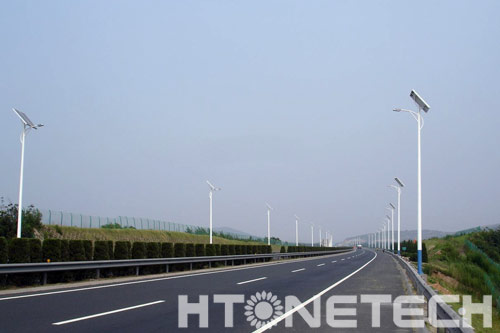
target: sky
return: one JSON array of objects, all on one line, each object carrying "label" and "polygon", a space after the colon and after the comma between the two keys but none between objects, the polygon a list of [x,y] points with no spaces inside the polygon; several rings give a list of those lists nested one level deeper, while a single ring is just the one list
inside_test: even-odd
[{"label": "sky", "polygon": [[46,127],[30,132],[26,140],[24,202],[42,208],[99,216],[131,216],[152,218],[208,227],[208,180],[223,189],[214,194],[214,226],[234,228],[257,236],[267,235],[266,201],[274,208],[271,214],[271,236],[294,241],[295,213],[300,217],[299,240],[310,241],[310,222],[332,232],[334,241],[380,229],[389,202],[396,204],[396,192],[387,187],[398,176],[406,185],[402,195],[402,230],[417,229],[417,125],[409,114],[391,112],[394,107],[416,109],[408,94],[413,88],[431,105],[422,133],[423,229],[450,231],[499,222],[500,174],[500,82],[500,2],[496,1],[267,1],[4,1],[0,3],[0,196],[14,203],[18,202],[21,123],[11,109],[15,106]]}]

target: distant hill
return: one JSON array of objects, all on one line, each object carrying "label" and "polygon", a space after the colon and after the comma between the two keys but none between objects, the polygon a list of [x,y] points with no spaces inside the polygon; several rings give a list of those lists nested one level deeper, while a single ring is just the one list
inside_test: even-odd
[{"label": "distant hill", "polygon": [[219,232],[221,232],[235,235],[242,236],[245,238],[251,237],[255,238],[256,236],[250,234],[230,227],[216,227],[218,228],[214,228],[214,231]]},{"label": "distant hill", "polygon": [[[488,229],[496,229],[500,228],[500,224],[490,224],[492,225],[480,226],[454,232],[446,232],[435,230],[422,229],[422,236],[424,240],[434,238],[441,238],[447,236],[447,235],[464,234],[471,232]],[[401,240],[417,240],[417,230],[401,230]],[[367,237],[368,239],[368,234],[364,234],[344,239],[343,241],[338,244],[347,244],[354,240],[356,237],[360,237],[362,240],[362,242],[366,242]],[[395,239],[397,239],[397,234],[395,231]]]}]

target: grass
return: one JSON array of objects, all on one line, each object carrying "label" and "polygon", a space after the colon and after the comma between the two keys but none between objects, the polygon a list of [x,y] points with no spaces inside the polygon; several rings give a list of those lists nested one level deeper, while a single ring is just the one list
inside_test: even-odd
[{"label": "grass", "polygon": [[[426,240],[429,262],[424,265],[424,271],[428,277],[428,282],[439,294],[448,294],[471,295],[474,302],[482,302],[482,295],[489,295],[490,292],[486,285],[484,278],[485,273],[493,279],[498,281],[500,278],[500,272],[496,272],[494,267],[480,257],[466,246],[465,241],[471,237],[471,235],[455,236],[450,236],[443,238]],[[492,328],[482,328],[482,316],[477,315],[473,315],[472,325],[476,332],[500,332],[500,316],[497,308],[493,308]],[[455,304],[450,303],[450,305],[456,312],[461,307],[461,303]]]},{"label": "grass", "polygon": [[[39,237],[43,239],[50,238],[66,239],[95,240],[129,241],[158,242],[187,243],[192,243],[209,244],[209,235],[198,235],[180,232],[149,230],[123,229],[87,228],[56,226],[44,226],[39,233]],[[263,245],[263,243],[253,241],[231,240],[215,236],[213,239],[213,244],[222,244]],[[273,252],[279,252],[281,246],[277,245],[272,245]]]}]

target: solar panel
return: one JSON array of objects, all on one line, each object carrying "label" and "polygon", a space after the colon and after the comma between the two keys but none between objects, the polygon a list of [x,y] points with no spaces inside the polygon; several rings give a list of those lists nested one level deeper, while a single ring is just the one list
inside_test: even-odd
[{"label": "solar panel", "polygon": [[416,91],[412,90],[410,94],[410,96],[419,106],[423,111],[428,112],[430,108],[430,107],[419,95]]},{"label": "solar panel", "polygon": [[397,208],[391,203],[388,204],[394,209]]},{"label": "solar panel", "polygon": [[396,177],[395,180],[401,187],[404,187],[404,185],[400,179]]},{"label": "solar panel", "polygon": [[27,117],[27,115],[20,111],[14,108],[13,109],[13,110],[20,118],[24,124],[30,127],[35,128],[36,128],[35,124]]}]

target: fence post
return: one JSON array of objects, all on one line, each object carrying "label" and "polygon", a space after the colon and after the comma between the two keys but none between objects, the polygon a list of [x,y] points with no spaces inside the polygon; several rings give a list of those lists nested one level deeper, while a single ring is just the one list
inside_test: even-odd
[{"label": "fence post", "polygon": [[119,223],[121,227],[122,225],[122,218],[123,217],[119,216]]},{"label": "fence post", "polygon": [[61,210],[61,220],[60,223],[62,227],[63,224],[63,213]]},{"label": "fence post", "polygon": [[48,210],[49,214],[49,226],[51,223],[51,210]]},{"label": "fence post", "polygon": [[101,226],[101,218],[99,215],[99,219],[98,222],[99,220],[98,225],[99,229]]},{"label": "fence post", "polygon": [[142,231],[143,229],[143,220],[144,219],[140,218],[141,228]]},{"label": "fence post", "polygon": [[80,214],[80,227],[83,228],[83,216],[84,215]]},{"label": "fence post", "polygon": [[73,215],[74,214],[70,213],[70,225],[72,228],[73,224]]},{"label": "fence post", "polygon": [[134,228],[136,228],[136,221],[134,216],[133,219]]},{"label": "fence post", "polygon": [[90,218],[89,225],[90,228],[92,228],[92,216],[88,217]]}]

